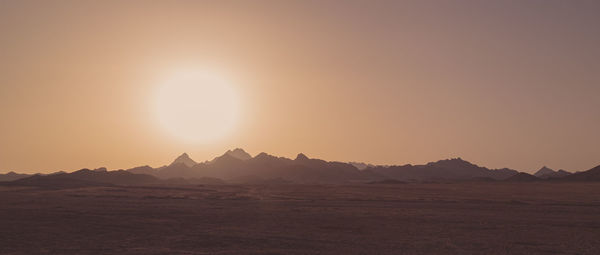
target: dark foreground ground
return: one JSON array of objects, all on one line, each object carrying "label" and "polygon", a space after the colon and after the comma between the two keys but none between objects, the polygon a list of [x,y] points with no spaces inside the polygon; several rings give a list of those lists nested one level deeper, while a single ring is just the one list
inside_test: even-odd
[{"label": "dark foreground ground", "polygon": [[532,183],[466,183],[460,184],[418,184],[331,186],[287,185],[281,186],[200,186],[181,188],[100,187],[62,190],[45,190],[33,188],[0,187],[0,254],[600,254],[600,184]]}]

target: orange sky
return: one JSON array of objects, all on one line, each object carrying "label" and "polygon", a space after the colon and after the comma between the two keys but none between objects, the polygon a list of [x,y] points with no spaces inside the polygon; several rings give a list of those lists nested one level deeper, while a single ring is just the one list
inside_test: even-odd
[{"label": "orange sky", "polygon": [[[374,1],[161,1],[156,3],[128,1],[0,1],[0,172],[46,172],[105,166],[112,169],[142,165],[161,166],[185,151],[198,161],[208,160],[230,148],[241,147],[254,155],[262,151],[292,158],[299,152],[326,160],[359,161],[382,164],[416,164],[458,156],[477,164],[493,168],[508,167],[530,172],[543,166],[573,171],[586,170],[600,163],[600,32],[600,4],[596,1]],[[167,73],[189,67],[215,69],[228,78],[240,95],[241,117],[229,135],[208,144],[187,143],[174,139],[157,125],[152,107],[152,91]]]}]

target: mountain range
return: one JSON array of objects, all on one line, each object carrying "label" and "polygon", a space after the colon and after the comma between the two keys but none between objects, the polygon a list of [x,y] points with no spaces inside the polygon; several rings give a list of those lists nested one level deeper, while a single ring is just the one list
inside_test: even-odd
[{"label": "mountain range", "polygon": [[253,157],[242,149],[238,148],[226,152],[212,160],[198,163],[185,152],[169,164],[158,168],[142,166],[124,170],[107,171],[106,167],[92,170],[82,169],[71,173],[61,172],[44,175],[40,174],[32,175],[19,174],[12,172],[0,176],[0,182],[6,185],[77,187],[78,186],[103,185],[153,185],[186,184],[261,183],[296,183],[300,184],[313,183],[398,183],[432,181],[504,181],[519,182],[542,181],[600,181],[600,166],[586,171],[572,174],[563,170],[556,171],[544,166],[533,175],[506,168],[498,169],[491,169],[473,164],[460,158],[447,159],[420,165],[383,166],[352,162],[351,163],[328,161],[312,158],[300,153],[293,159],[274,156],[263,152]]}]

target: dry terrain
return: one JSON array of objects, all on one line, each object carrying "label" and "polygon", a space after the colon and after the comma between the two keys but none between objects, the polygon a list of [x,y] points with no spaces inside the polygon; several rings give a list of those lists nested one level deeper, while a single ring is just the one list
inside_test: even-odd
[{"label": "dry terrain", "polygon": [[238,185],[171,187],[96,187],[69,189],[45,189],[26,187],[0,187],[0,254],[600,254],[600,183],[454,183],[450,184],[404,184],[318,185]]}]

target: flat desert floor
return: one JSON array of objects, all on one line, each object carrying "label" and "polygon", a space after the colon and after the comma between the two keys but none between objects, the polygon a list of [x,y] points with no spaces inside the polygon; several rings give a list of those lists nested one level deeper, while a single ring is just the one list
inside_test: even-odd
[{"label": "flat desert floor", "polygon": [[0,254],[600,254],[600,183],[455,183],[451,184],[340,185],[238,185],[171,187],[97,187],[55,190],[23,187],[0,187]]}]

